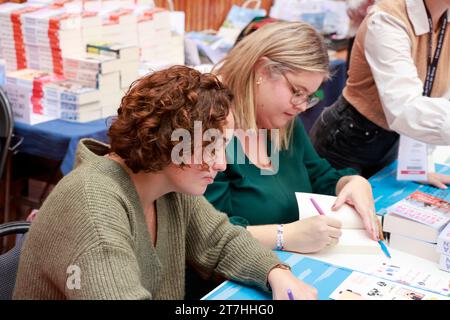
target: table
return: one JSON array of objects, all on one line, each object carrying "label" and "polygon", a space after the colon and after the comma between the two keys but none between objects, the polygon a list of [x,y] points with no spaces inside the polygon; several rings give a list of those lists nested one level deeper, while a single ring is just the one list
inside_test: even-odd
[{"label": "table", "polygon": [[[300,255],[294,255],[288,258],[290,262],[298,260],[300,256],[310,257],[320,262],[326,263],[343,268],[329,268],[330,272],[327,276],[334,278],[326,283],[315,282],[322,276],[315,274],[315,268],[324,269],[321,265],[310,265],[311,275],[293,273],[308,283],[315,286],[319,292],[319,299],[327,299],[334,290],[353,270],[366,273],[383,263],[400,266],[405,269],[414,271],[429,275],[428,279],[442,279],[446,282],[450,293],[450,273],[440,270],[437,263],[389,247],[392,259],[388,259],[382,253],[373,255],[365,254],[338,254],[324,251],[312,254]],[[416,189],[439,196],[446,199],[450,196],[449,190],[441,190],[407,181],[395,181],[395,162],[379,172],[369,180],[374,188],[374,195],[378,213],[382,215],[382,209],[406,196]],[[255,289],[230,281],[225,281],[204,297],[203,300],[253,299],[272,299],[269,295]],[[450,169],[450,146],[441,146],[436,148],[433,157],[437,164],[436,168],[438,172],[448,174]],[[384,195],[389,199],[383,200]]]},{"label": "table", "polygon": [[23,142],[19,149],[20,152],[53,160],[61,161],[60,170],[64,175],[70,172],[74,165],[76,151],[79,140],[88,137],[93,138],[104,142],[108,142],[107,131],[107,118],[85,123],[70,122],[62,120],[54,120],[34,125],[29,125],[22,123],[16,122],[14,126],[14,133],[24,138]]},{"label": "table", "polygon": [[[436,264],[430,261],[390,248],[392,259],[386,258],[383,254],[367,255],[338,254],[326,253],[319,253],[303,255],[283,252],[278,252],[282,260],[294,267],[294,274],[307,283],[315,286],[318,290],[319,299],[324,300],[334,291],[336,287],[350,275],[353,270],[368,274],[376,267],[384,263],[390,266],[400,266],[405,270],[412,270],[417,271],[417,274],[421,273],[420,279],[429,279],[431,286],[435,279],[440,279],[447,280],[448,286],[447,295],[450,290],[450,273],[445,272],[438,269]],[[256,289],[249,287],[230,281],[225,281],[205,296],[202,300],[231,300],[252,299],[263,300],[271,299],[271,296]],[[296,263],[307,263],[302,272],[295,270]],[[301,261],[302,257],[306,257],[316,259],[313,261]],[[332,264],[327,266],[325,263]],[[333,267],[338,265],[340,268]]]}]

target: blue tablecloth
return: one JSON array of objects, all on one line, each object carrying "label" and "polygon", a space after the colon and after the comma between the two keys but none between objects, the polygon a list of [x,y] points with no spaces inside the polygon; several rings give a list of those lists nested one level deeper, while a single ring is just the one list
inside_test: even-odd
[{"label": "blue tablecloth", "polygon": [[50,121],[31,126],[26,124],[15,122],[14,129],[15,134],[24,138],[23,142],[18,151],[28,154],[38,156],[49,159],[61,161],[61,171],[64,175],[71,171],[74,165],[75,155],[78,143],[81,138],[90,137],[106,142],[108,141],[107,132],[107,120],[103,119],[85,123],[80,123],[57,120]]},{"label": "blue tablecloth", "polygon": [[331,74],[332,78],[328,81],[324,82],[321,88],[322,88],[324,94],[324,98],[318,105],[311,109],[305,112],[300,114],[300,118],[301,118],[304,124],[306,130],[308,133],[317,118],[325,107],[331,106],[338,98],[342,92],[346,82],[347,76],[347,68],[345,60],[332,60],[330,63]]}]

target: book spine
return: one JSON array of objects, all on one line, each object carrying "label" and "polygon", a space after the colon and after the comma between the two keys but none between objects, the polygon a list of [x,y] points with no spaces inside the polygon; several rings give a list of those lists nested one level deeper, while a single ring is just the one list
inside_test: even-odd
[{"label": "book spine", "polygon": [[439,262],[439,266],[441,270],[445,271],[450,272],[450,255],[441,254],[440,260]]},{"label": "book spine", "polygon": [[438,248],[439,252],[443,253],[444,254],[450,255],[450,240],[446,241],[440,240],[439,238],[438,243]]},{"label": "book spine", "polygon": [[87,47],[87,52],[90,53],[99,54],[114,57],[120,59],[120,49],[112,49],[108,47],[104,46],[100,46],[88,44]]}]

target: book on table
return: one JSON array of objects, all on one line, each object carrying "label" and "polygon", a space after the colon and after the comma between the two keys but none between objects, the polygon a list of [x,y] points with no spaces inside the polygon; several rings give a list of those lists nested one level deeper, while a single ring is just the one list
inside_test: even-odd
[{"label": "book on table", "polygon": [[431,261],[436,263],[439,261],[440,255],[437,249],[437,245],[436,243],[424,241],[405,236],[395,233],[391,233],[389,239],[389,244],[390,248],[402,251]]},{"label": "book on table", "polygon": [[450,220],[450,202],[432,195],[419,191],[415,191],[410,195],[387,208],[387,213],[384,217],[383,226],[383,230],[392,234],[397,234],[432,243],[437,243],[438,236]]},{"label": "book on table", "polygon": [[440,255],[439,265],[440,269],[444,270],[445,271],[450,272],[450,222],[441,232],[439,235],[437,244],[437,248]]},{"label": "book on table", "polygon": [[327,247],[320,252],[359,254],[382,254],[380,246],[377,242],[371,239],[365,228],[362,220],[360,216],[351,206],[344,204],[339,210],[335,211],[331,209],[337,198],[338,197],[318,194],[296,192],[296,196],[299,209],[299,219],[301,220],[319,215],[316,209],[310,200],[312,197],[316,201],[327,216],[340,220],[342,224],[342,234],[337,245]]}]

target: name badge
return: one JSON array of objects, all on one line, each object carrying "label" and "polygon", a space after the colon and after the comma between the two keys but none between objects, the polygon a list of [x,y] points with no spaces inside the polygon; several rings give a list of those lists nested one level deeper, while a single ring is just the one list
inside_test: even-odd
[{"label": "name badge", "polygon": [[427,181],[428,167],[428,161],[427,144],[413,139],[409,137],[401,135],[400,137],[398,157],[397,180]]}]

